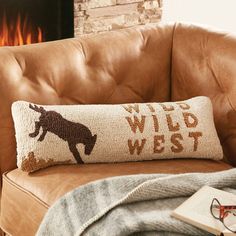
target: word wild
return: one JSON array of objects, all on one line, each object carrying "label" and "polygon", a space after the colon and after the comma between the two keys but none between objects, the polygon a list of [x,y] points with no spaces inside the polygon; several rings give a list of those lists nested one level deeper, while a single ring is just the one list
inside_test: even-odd
[{"label": "word wild", "polygon": [[[158,110],[157,112],[153,104],[145,104],[145,105],[151,113],[153,115],[149,116],[143,115],[140,111],[140,104],[128,104],[121,106],[130,114],[133,116],[126,116],[125,118],[133,134],[141,133],[141,135],[144,131],[146,121],[151,118],[152,120],[154,130],[157,134],[153,138],[153,153],[159,154],[164,152],[166,147],[164,146],[166,141],[165,135],[159,133],[160,129],[160,123],[158,117]],[[162,104],[156,104],[164,111],[165,115],[165,119],[168,129],[168,131],[173,132],[170,137],[170,141],[172,145],[170,148],[172,153],[179,153],[184,150],[183,143],[184,139],[182,134],[180,133],[181,127],[179,121],[174,121],[171,113],[175,111],[175,107],[169,103],[168,105]],[[174,103],[181,109],[182,116],[179,117],[183,120],[186,128],[197,128],[199,122],[197,116],[190,112],[189,111],[191,108],[189,104],[181,102]],[[135,150],[138,155],[140,155],[147,141],[146,137],[141,139],[128,139],[127,144],[131,155],[135,154]],[[199,138],[203,136],[202,132],[196,131],[190,131],[187,138],[192,139],[193,147],[193,151],[198,151]]]}]

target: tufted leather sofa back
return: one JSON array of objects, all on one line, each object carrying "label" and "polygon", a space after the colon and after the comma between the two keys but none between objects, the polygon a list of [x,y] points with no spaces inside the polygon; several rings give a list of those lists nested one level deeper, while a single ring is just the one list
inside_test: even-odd
[{"label": "tufted leather sofa back", "polygon": [[165,25],[167,26],[149,27],[142,27],[122,30],[115,32],[110,32],[93,36],[85,36],[79,39],[71,39],[53,42],[17,47],[6,47],[0,48],[0,163],[1,173],[16,168],[16,145],[14,135],[14,129],[11,114],[11,104],[17,100],[24,100],[40,104],[74,104],[119,103],[157,101],[170,101],[170,83],[172,38],[174,25]]},{"label": "tufted leather sofa back", "polygon": [[141,27],[96,35],[85,36],[78,39],[71,39],[53,42],[17,47],[6,47],[0,48],[0,163],[1,173],[16,167],[16,145],[14,135],[14,129],[10,110],[12,102],[19,100],[24,100],[42,104],[71,104],[114,103],[167,101],[183,100],[198,95],[205,95],[210,97],[213,103],[216,127],[224,148],[224,152],[229,161],[236,166],[236,37],[225,33],[217,32],[191,25],[176,24],[176,25],[162,25],[155,27]]},{"label": "tufted leather sofa back", "polygon": [[224,151],[225,156],[232,165],[236,166],[236,35],[231,35],[225,32],[218,32],[191,25],[176,24],[173,39],[172,64],[171,99],[174,101],[187,99],[194,96],[203,95],[210,97],[213,104],[215,123]]}]

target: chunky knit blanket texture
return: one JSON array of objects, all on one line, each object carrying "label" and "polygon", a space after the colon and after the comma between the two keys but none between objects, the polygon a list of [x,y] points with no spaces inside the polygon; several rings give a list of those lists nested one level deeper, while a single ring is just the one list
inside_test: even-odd
[{"label": "chunky knit blanket texture", "polygon": [[93,182],[80,187],[68,193],[57,201],[48,211],[39,228],[37,234],[39,236],[79,235],[104,236],[147,235],[171,235],[175,236],[184,235],[198,236],[207,235],[212,235],[195,227],[180,221],[171,216],[171,212],[189,197],[197,191],[203,186],[207,185],[236,194],[236,168],[230,170],[211,173],[194,173],[173,175],[165,174],[145,174],[115,177]]}]

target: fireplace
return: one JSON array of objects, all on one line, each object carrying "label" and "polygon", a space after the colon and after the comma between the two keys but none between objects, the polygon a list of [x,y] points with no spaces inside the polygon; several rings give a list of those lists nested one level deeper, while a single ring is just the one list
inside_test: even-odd
[{"label": "fireplace", "polygon": [[74,0],[4,0],[0,0],[0,46],[11,46],[27,44],[48,41],[72,37],[74,36],[74,16],[73,12],[74,6]]},{"label": "fireplace", "polygon": [[98,33],[106,31],[129,27],[141,24],[157,23],[161,20],[162,12],[162,0],[0,0],[0,46],[7,46],[27,44],[61,39],[73,37],[79,37],[84,34]]}]

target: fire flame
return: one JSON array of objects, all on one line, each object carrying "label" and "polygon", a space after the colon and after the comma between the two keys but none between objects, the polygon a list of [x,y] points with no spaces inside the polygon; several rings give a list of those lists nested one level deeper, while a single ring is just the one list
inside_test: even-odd
[{"label": "fire flame", "polygon": [[37,29],[33,30],[33,26],[32,25],[29,21],[27,16],[23,17],[22,18],[19,12],[16,19],[16,22],[8,21],[7,18],[6,14],[4,11],[2,18],[2,24],[0,24],[0,46],[15,46],[34,43],[42,42],[43,40],[43,35],[41,27],[37,27]]}]

